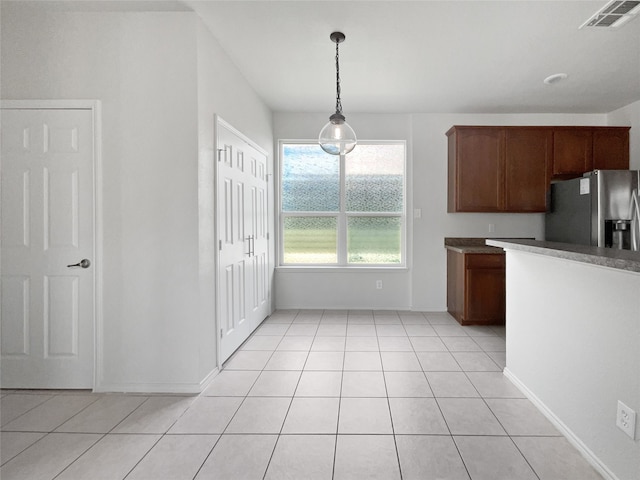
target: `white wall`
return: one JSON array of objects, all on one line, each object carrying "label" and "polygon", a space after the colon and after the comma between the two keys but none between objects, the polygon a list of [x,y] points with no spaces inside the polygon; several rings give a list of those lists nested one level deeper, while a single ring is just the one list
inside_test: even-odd
[{"label": "white wall", "polygon": [[[199,237],[200,259],[201,326],[200,330],[201,376],[206,375],[216,364],[216,350],[210,344],[216,333],[210,320],[215,314],[215,263],[218,251],[215,247],[215,236],[214,119],[216,113],[255,142],[269,154],[268,172],[273,173],[273,151],[272,114],[223,51],[215,38],[199,18],[197,24],[198,52],[198,142],[200,233]],[[273,190],[271,181],[268,194],[270,205],[271,220],[269,224],[273,226]],[[273,241],[270,246],[270,272],[273,272]]]},{"label": "white wall", "polygon": [[208,244],[213,224],[211,158],[213,112],[218,112],[270,150],[273,138],[269,113],[210,35],[204,32],[197,15],[189,12],[118,13],[47,12],[14,4],[2,5],[2,99],[98,99],[102,101],[103,233],[104,324],[98,347],[104,358],[98,376],[99,390],[152,391],[198,391],[201,382],[215,367],[214,295],[212,279],[214,254]]},{"label": "white wall", "polygon": [[636,425],[636,441],[632,440],[615,426],[618,399],[640,414],[640,324],[639,320],[640,310],[640,274],[579,263],[522,252],[507,250],[507,351],[506,372],[561,429],[564,433],[613,478],[624,480],[637,480],[640,472],[640,420]]},{"label": "white wall", "polygon": [[[277,268],[275,276],[275,302],[277,308],[315,308],[358,309],[362,308],[391,309],[407,309],[411,299],[411,284],[410,269],[395,269],[391,271],[358,269],[358,272],[324,272],[320,269],[313,269]],[[351,114],[347,113],[347,121],[354,129],[359,139],[407,140],[408,178],[410,180],[411,158],[411,115],[387,114],[379,116]],[[274,135],[277,140],[293,140],[300,139],[316,141],[320,130],[328,121],[329,114],[305,114],[275,113],[274,118]],[[383,290],[376,290],[376,280],[383,280]],[[408,192],[410,208],[411,190],[411,183],[409,180]],[[407,255],[411,256],[410,241]],[[407,231],[411,231],[411,218]]]},{"label": "white wall", "polygon": [[630,135],[630,169],[635,170],[640,170],[640,100],[627,106],[610,113],[608,116],[608,125],[615,126],[631,126]]},{"label": "white wall", "polygon": [[197,383],[198,354],[196,325],[198,297],[197,292],[197,179],[196,42],[194,16],[189,14],[47,13],[30,10],[27,14],[2,8],[2,99],[61,99],[88,98],[102,100],[104,253],[102,266],[104,278],[104,332],[101,346],[105,357],[99,383],[123,389],[140,382],[148,384]]},{"label": "white wall", "polygon": [[[1,95],[3,99],[100,99],[103,105],[104,333],[99,346],[105,355],[99,382],[106,388],[133,390],[194,389],[213,367],[216,355],[212,316],[215,309],[213,287],[215,251],[210,248],[213,229],[212,125],[215,112],[271,153],[275,139],[314,139],[330,114],[278,114],[273,117],[194,13],[47,12],[2,2],[2,72]],[[632,165],[640,169],[640,105],[636,103],[609,116],[599,115],[386,115],[346,114],[361,139],[403,139],[408,141],[409,208],[422,208],[422,218],[414,221],[409,214],[409,270],[390,273],[378,271],[345,275],[277,272],[276,301],[277,307],[446,310],[444,236],[488,236],[488,223],[496,224],[495,236],[541,236],[542,215],[446,214],[446,131],[452,124],[632,124]],[[383,291],[375,291],[376,279],[384,280]]]},{"label": "white wall", "polygon": [[[409,271],[404,273],[362,272],[341,276],[316,270],[310,273],[279,268],[276,273],[276,307],[281,308],[371,308],[430,311],[446,311],[446,254],[443,245],[444,237],[529,237],[541,239],[543,235],[544,214],[447,214],[447,140],[445,133],[453,125],[607,125],[607,115],[573,115],[509,114],[492,115],[466,114],[427,114],[397,115],[351,114],[347,113],[347,120],[353,127],[359,139],[402,139],[408,141],[408,202],[410,223],[408,245]],[[274,117],[274,134],[277,139],[307,139],[314,140],[327,119],[327,115],[276,113]],[[375,290],[376,279],[382,279],[384,285],[393,285],[392,289]],[[412,209],[422,209],[421,219],[412,219]],[[495,225],[495,233],[489,233],[489,224]],[[313,296],[314,291],[322,292],[322,296]]]}]

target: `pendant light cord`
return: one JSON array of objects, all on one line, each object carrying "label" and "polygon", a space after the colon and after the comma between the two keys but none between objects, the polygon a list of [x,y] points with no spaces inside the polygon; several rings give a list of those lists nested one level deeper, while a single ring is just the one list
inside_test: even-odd
[{"label": "pendant light cord", "polygon": [[340,95],[341,91],[340,84],[339,58],[339,43],[341,42],[336,42],[336,54],[335,58],[336,62],[336,113],[342,114],[342,107]]}]

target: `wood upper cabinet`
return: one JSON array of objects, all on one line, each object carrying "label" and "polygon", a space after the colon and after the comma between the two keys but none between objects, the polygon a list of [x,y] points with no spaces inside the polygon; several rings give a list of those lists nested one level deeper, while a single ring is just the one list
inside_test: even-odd
[{"label": "wood upper cabinet", "polygon": [[551,179],[562,179],[578,177],[593,169],[629,169],[629,127],[568,127],[534,126],[530,127],[508,126],[453,126],[448,132],[448,212],[545,212]]},{"label": "wood upper cabinet", "polygon": [[496,127],[453,127],[447,134],[449,138],[449,185],[448,212],[546,212],[546,194],[550,179],[549,174],[552,149],[552,135],[550,130],[542,128]]},{"label": "wood upper cabinet", "polygon": [[579,176],[583,173],[593,170],[593,158],[592,151],[593,133],[591,129],[587,128],[583,129],[573,128],[560,129],[556,128],[553,132],[553,175],[557,177],[570,176]]},{"label": "wood upper cabinet", "polygon": [[544,212],[547,208],[547,190],[550,183],[550,176],[553,147],[553,136],[551,130],[540,128],[506,128],[505,133],[505,199],[504,210],[512,212]]},{"label": "wood upper cabinet", "polygon": [[553,177],[561,179],[582,176],[583,173],[598,169],[629,169],[629,127],[555,127],[554,132]]},{"label": "wood upper cabinet", "polygon": [[455,127],[449,133],[449,205],[450,211],[481,212],[495,212],[503,210],[504,198],[504,129],[489,127],[467,127],[459,129]]},{"label": "wood upper cabinet", "polygon": [[593,169],[619,169],[624,170],[629,169],[629,127],[597,127],[593,129]]}]

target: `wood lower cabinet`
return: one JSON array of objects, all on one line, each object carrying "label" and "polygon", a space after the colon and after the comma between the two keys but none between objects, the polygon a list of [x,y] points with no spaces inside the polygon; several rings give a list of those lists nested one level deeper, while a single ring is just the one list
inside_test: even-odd
[{"label": "wood lower cabinet", "polygon": [[447,249],[447,310],[457,321],[461,323],[461,319],[464,315],[464,291],[465,275],[464,254],[455,252]]},{"label": "wood lower cabinet", "polygon": [[505,324],[505,254],[463,253],[447,249],[447,311],[462,325],[474,325]]}]

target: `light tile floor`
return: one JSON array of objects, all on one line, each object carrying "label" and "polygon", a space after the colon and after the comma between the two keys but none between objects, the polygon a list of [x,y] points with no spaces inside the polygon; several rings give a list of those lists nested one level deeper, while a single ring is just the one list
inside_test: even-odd
[{"label": "light tile floor", "polygon": [[522,479],[585,480],[601,478],[569,443],[501,373],[505,363],[504,327],[460,327],[447,313],[328,311],[279,311],[267,319],[232,358],[203,394],[196,397],[174,396],[112,395],[62,391],[1,391],[1,475],[2,480],[99,479],[156,480],[205,479],[392,479],[515,480]]}]

